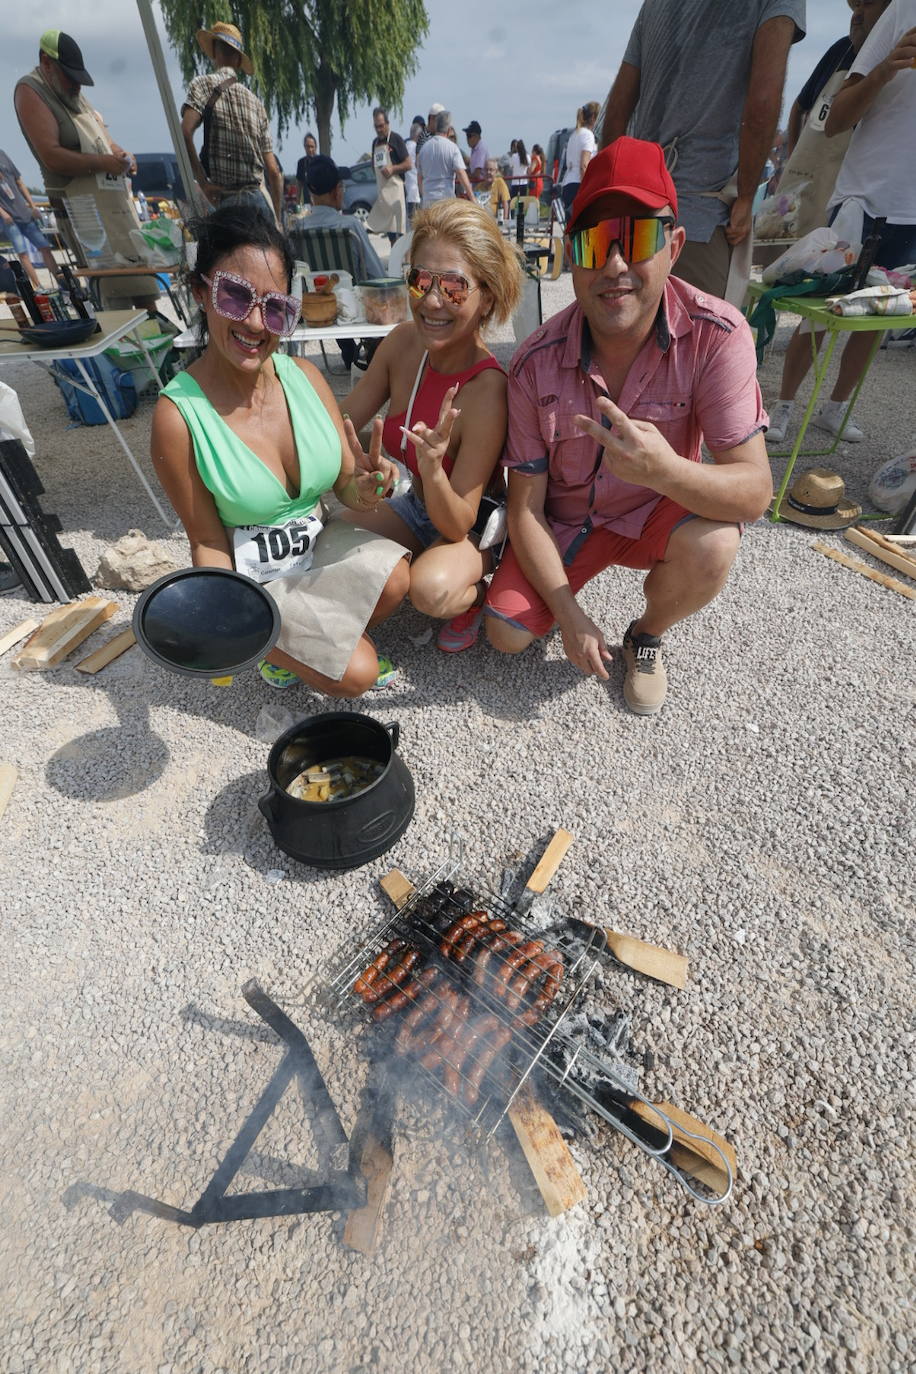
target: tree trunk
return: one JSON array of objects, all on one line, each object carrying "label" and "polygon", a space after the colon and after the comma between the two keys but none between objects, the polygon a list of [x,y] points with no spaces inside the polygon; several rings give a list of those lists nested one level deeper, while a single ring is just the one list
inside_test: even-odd
[{"label": "tree trunk", "polygon": [[319,148],[320,154],[331,156],[331,124],[336,94],[336,80],[333,72],[323,63],[318,70],[314,102]]}]

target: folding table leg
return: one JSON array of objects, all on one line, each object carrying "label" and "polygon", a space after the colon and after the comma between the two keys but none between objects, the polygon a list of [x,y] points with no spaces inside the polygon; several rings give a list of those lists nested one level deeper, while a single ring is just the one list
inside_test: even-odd
[{"label": "folding table leg", "polygon": [[94,385],[91,376],[80,357],[74,357],[73,359],[82,377],[88,392],[98,403],[106,420],[114,432],[125,454],[167,528],[171,531],[175,528],[176,521],[169,517],[159,501],[121,432],[110,411],[104,398]]}]

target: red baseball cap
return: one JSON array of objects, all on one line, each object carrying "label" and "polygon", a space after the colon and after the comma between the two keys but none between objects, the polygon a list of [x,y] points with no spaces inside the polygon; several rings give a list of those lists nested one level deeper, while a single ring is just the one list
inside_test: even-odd
[{"label": "red baseball cap", "polygon": [[662,147],[657,143],[621,136],[594,156],[590,161],[572,205],[567,230],[571,231],[577,220],[591,204],[603,195],[613,192],[626,195],[655,210],[669,204],[677,216],[677,193],[666,166]]}]

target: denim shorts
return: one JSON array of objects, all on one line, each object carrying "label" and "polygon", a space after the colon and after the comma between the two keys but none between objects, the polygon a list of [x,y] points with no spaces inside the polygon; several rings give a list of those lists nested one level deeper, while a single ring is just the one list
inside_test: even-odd
[{"label": "denim shorts", "polygon": [[38,223],[34,220],[5,224],[6,233],[13,252],[18,256],[28,253],[30,244],[37,249],[48,248],[49,244]]},{"label": "denim shorts", "polygon": [[[430,518],[424,505],[412,488],[403,494],[391,497],[388,503],[389,509],[404,522],[425,551],[441,536]],[[481,535],[486,513],[481,509],[476,523],[468,534],[474,544]],[[493,546],[489,549],[493,562],[494,569],[498,565],[502,556],[505,541],[499,545]]]},{"label": "denim shorts", "polygon": [[422,546],[424,551],[439,537],[439,533],[429,516],[424,504],[411,489],[402,494],[391,497],[388,504],[391,511],[401,519]]}]

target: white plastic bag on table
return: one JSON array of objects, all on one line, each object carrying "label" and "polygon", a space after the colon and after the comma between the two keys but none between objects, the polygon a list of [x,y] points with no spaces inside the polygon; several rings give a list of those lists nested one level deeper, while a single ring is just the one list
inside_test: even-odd
[{"label": "white plastic bag on table", "polygon": [[833,228],[821,227],[812,231],[792,245],[762,272],[762,280],[767,285],[772,285],[797,272],[809,275],[826,275],[840,270],[855,263],[861,250],[861,243],[853,244],[839,239]]},{"label": "white plastic bag on table", "polygon": [[29,457],[35,457],[35,444],[24,418],[18,395],[9,385],[0,381],[0,440],[20,439]]},{"label": "white plastic bag on table", "polygon": [[756,242],[778,239],[797,239],[799,217],[802,206],[802,194],[809,184],[806,180],[793,186],[787,191],[768,196],[762,201],[754,219],[754,238]]}]

